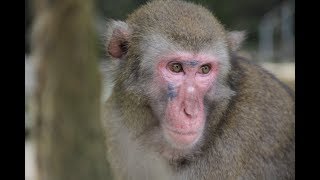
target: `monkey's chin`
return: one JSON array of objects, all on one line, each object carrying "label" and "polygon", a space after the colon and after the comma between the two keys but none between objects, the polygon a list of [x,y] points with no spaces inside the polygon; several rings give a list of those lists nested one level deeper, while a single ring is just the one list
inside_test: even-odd
[{"label": "monkey's chin", "polygon": [[183,132],[166,128],[165,127],[164,132],[165,137],[172,146],[177,149],[185,149],[193,147],[193,145],[197,143],[200,138],[201,134],[200,132],[191,131],[187,132]]}]

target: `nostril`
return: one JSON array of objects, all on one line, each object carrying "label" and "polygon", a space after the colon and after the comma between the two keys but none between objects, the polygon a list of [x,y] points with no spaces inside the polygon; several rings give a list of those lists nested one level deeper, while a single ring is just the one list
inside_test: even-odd
[{"label": "nostril", "polygon": [[191,118],[193,116],[187,112],[185,108],[184,111],[184,112],[187,116],[187,117]]}]

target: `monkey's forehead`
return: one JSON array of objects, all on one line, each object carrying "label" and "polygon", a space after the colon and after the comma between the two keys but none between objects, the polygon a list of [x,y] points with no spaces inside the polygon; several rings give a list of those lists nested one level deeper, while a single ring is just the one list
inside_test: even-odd
[{"label": "monkey's forehead", "polygon": [[133,32],[137,36],[142,35],[146,33],[152,32],[164,34],[168,37],[177,41],[187,40],[189,42],[193,40],[205,41],[214,40],[221,40],[225,39],[225,31],[223,26],[219,22],[212,14],[212,13],[203,7],[192,3],[175,0],[176,1],[168,0],[158,1],[152,1],[141,7],[134,12],[128,17],[127,21]]}]

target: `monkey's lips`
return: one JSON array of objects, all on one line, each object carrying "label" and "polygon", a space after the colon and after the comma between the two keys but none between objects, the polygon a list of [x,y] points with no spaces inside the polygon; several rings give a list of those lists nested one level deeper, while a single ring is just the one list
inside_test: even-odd
[{"label": "monkey's lips", "polygon": [[196,131],[187,131],[177,130],[170,128],[164,128],[164,133],[167,139],[170,143],[174,145],[175,148],[184,148],[189,147],[196,143],[200,137],[201,133]]}]

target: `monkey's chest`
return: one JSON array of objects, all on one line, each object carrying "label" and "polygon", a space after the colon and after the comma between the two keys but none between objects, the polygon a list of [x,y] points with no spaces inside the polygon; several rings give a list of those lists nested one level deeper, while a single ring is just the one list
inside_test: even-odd
[{"label": "monkey's chest", "polygon": [[160,158],[158,154],[144,150],[135,142],[130,140],[130,138],[120,142],[125,143],[119,146],[126,147],[119,151],[114,153],[114,158],[119,159],[116,161],[121,161],[121,165],[122,173],[126,174],[127,178],[125,179],[140,180],[146,180],[150,179],[155,180],[169,180],[174,179],[171,172],[170,168],[164,160]]}]

